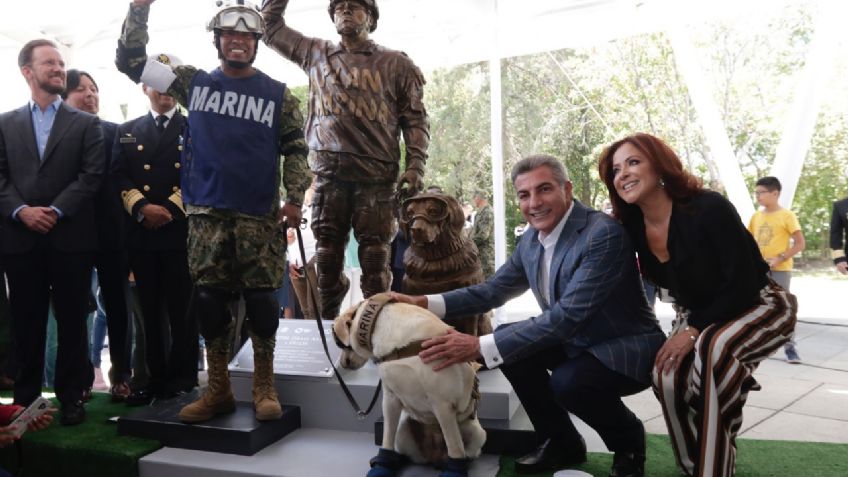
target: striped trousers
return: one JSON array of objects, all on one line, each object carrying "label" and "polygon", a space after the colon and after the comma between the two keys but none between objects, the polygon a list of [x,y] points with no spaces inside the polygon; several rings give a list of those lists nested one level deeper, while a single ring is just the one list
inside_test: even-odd
[{"label": "striped trousers", "polygon": [[[742,422],[742,410],[749,391],[761,389],[752,375],[759,363],[778,349],[791,338],[796,320],[797,302],[794,296],[772,282],[760,291],[761,303],[730,322],[711,325],[702,330],[692,353],[688,354],[676,372],[660,375],[653,370],[653,389],[661,405],[679,468],[686,476],[709,477],[733,476],[735,472],[736,445],[735,439]],[[680,309],[672,334],[686,327],[687,311]]]}]

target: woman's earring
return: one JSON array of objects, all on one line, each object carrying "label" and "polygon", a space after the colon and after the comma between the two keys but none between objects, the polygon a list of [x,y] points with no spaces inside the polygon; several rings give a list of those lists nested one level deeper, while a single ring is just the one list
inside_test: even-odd
[{"label": "woman's earring", "polygon": [[658,186],[661,188],[665,186],[665,182],[664,182],[663,178],[660,178],[658,182]]}]

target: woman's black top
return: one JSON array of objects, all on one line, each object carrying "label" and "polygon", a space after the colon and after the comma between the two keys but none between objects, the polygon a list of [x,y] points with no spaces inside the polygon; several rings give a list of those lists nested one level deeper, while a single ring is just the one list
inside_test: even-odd
[{"label": "woman's black top", "polygon": [[689,324],[700,330],[711,324],[730,321],[760,303],[759,291],[768,283],[768,266],[763,259],[755,240],[743,224],[736,210],[728,200],[716,192],[704,190],[692,198],[674,201],[668,234],[667,249],[670,255],[669,261],[661,264],[648,247],[643,216],[639,207],[629,207],[624,223],[639,255],[642,273],[658,285],[668,289],[675,302],[690,311]]}]

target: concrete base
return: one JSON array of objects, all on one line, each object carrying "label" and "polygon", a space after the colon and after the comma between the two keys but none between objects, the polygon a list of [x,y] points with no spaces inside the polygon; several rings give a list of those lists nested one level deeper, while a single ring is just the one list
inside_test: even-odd
[{"label": "concrete base", "polygon": [[[163,448],[139,460],[139,477],[346,477],[365,476],[369,469],[369,459],[377,453],[378,449],[373,443],[373,436],[369,433],[360,433],[303,428],[295,431],[284,438],[250,457],[171,448]],[[468,477],[495,477],[499,469],[499,457],[492,455],[484,455],[472,462]],[[398,477],[439,477],[439,471],[430,466],[408,465],[400,472]]]},{"label": "concrete base", "polygon": [[[345,396],[335,376],[331,378],[276,374],[275,385],[281,401],[300,408],[302,427],[359,432],[373,432],[374,426],[382,414],[379,400],[371,414],[360,420]],[[506,379],[499,370],[490,370],[479,373],[482,397],[478,411],[479,418],[506,421],[512,418],[519,406],[519,400]],[[360,406],[366,407],[373,396],[379,377],[376,365],[370,362],[358,370],[340,370],[342,377]],[[230,365],[230,373],[233,391],[237,400],[251,400],[253,357],[251,342],[248,341]]]},{"label": "concrete base", "polygon": [[283,406],[283,417],[278,420],[261,422],[256,420],[252,403],[238,402],[234,413],[217,416],[208,421],[196,424],[186,424],[179,421],[178,414],[181,408],[199,397],[199,393],[197,391],[175,399],[164,401],[140,409],[136,412],[119,419],[117,424],[118,434],[159,440],[164,446],[240,455],[252,455],[300,427],[300,410],[293,406]]},{"label": "concrete base", "polygon": [[[510,420],[486,419],[481,419],[480,423],[486,432],[486,441],[483,447],[483,453],[487,454],[520,456],[528,453],[534,449],[541,443],[541,439],[537,436],[528,419],[522,414]],[[374,431],[375,445],[382,446],[383,426],[384,422],[380,420],[375,425]]]}]

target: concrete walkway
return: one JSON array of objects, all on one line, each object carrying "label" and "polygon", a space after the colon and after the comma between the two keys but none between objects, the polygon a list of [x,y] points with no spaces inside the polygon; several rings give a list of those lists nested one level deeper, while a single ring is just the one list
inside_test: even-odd
[{"label": "concrete walkway", "polygon": [[[797,349],[804,363],[795,365],[786,363],[782,349],[761,364],[754,376],[763,387],[762,391],[750,393],[744,412],[744,420],[740,434],[740,438],[842,443],[848,443],[848,278],[795,277],[790,287],[799,300],[799,322],[796,328]],[[651,391],[647,390],[637,395],[626,398],[626,402],[645,423],[648,433],[668,434],[659,404]],[[539,312],[534,299],[529,292],[505,306],[505,320],[510,321],[526,318]],[[670,304],[657,302],[656,313],[664,330],[668,331],[674,314]],[[580,429],[592,451],[607,451],[596,433],[583,424]]]}]

